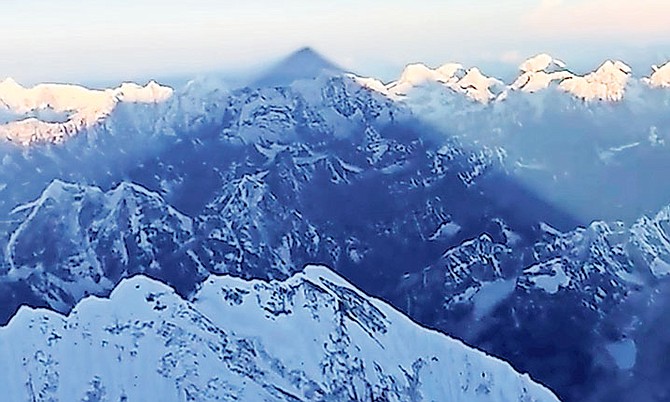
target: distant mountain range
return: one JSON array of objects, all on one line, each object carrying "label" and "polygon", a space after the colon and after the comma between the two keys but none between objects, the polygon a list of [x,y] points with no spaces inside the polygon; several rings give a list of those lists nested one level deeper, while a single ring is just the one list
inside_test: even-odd
[{"label": "distant mountain range", "polygon": [[[376,79],[348,74],[364,87],[369,88],[393,99],[403,99],[418,88],[433,85],[439,85],[448,91],[461,94],[474,101],[481,103],[505,100],[511,92],[535,92],[554,87],[585,101],[620,101],[629,87],[639,82],[650,88],[661,88],[670,87],[670,63],[660,66],[652,66],[651,75],[640,79],[633,79],[631,68],[621,61],[608,60],[595,71],[584,75],[575,74],[562,62],[546,54],[539,54],[521,64],[519,77],[508,86],[496,78],[486,76],[476,67],[466,69],[460,64],[448,62],[435,70],[421,63],[408,65],[398,80],[386,84]],[[127,83],[117,88],[102,91],[64,84],[41,84],[31,88],[24,88],[9,77],[0,84],[0,136],[24,145],[39,142],[60,142],[82,130],[90,128],[108,116],[118,102],[143,103],[165,102],[172,97],[173,89],[159,85],[152,81],[145,88],[133,83]],[[311,48],[303,48],[285,58],[250,83],[249,87],[286,87],[299,80],[314,79],[323,75],[337,76],[345,74],[346,70],[328,60]]]}]

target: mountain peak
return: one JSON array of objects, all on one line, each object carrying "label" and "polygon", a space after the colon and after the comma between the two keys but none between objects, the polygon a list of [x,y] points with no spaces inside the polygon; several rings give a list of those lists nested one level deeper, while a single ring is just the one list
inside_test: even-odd
[{"label": "mountain peak", "polygon": [[502,85],[502,82],[497,79],[487,76],[482,73],[480,69],[476,67],[469,68],[464,77],[458,81],[458,85],[466,94],[471,99],[482,103],[486,103],[495,98],[498,92],[497,86]]},{"label": "mountain peak", "polygon": [[643,78],[643,82],[647,83],[650,87],[670,87],[670,62],[667,63],[660,66],[656,65],[652,66],[652,73],[649,77]]},{"label": "mountain peak", "polygon": [[15,88],[20,87],[18,88],[23,88],[19,83],[12,78],[8,77],[2,81],[0,81],[0,88]]},{"label": "mountain peak", "polygon": [[596,71],[597,74],[598,72],[605,73],[617,73],[621,72],[622,73],[629,74],[632,72],[632,68],[626,64],[620,61],[606,60]]},{"label": "mountain peak", "polygon": [[287,86],[297,80],[314,79],[323,74],[339,74],[345,71],[333,62],[323,56],[311,47],[303,47],[285,57],[254,81],[251,85],[260,87],[269,86]]},{"label": "mountain peak", "polygon": [[516,92],[518,90],[529,93],[533,93],[548,88],[554,83],[559,83],[566,79],[573,77],[573,74],[568,71],[565,63],[546,53],[541,53],[524,61],[519,67],[521,73],[517,79],[508,87]]},{"label": "mountain peak", "polygon": [[305,46],[292,53],[292,55],[301,55],[299,54],[306,55],[307,55],[311,57],[317,56],[315,57],[322,57],[314,48],[307,46]]},{"label": "mountain peak", "polygon": [[588,101],[600,100],[603,101],[620,101],[623,97],[632,71],[631,67],[620,61],[607,60],[595,71],[583,76],[575,76],[564,80],[559,85],[561,89],[572,94],[578,98]]},{"label": "mountain peak", "polygon": [[528,59],[521,64],[519,68],[522,72],[531,73],[543,71],[550,72],[546,71],[552,67],[555,68],[563,69],[566,67],[565,63],[561,61],[546,53],[542,53]]}]

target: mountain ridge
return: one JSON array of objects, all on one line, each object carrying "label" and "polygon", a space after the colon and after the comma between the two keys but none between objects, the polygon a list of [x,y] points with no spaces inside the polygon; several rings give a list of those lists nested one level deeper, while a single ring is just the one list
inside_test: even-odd
[{"label": "mountain ridge", "polygon": [[[72,84],[40,84],[30,87],[24,87],[10,77],[0,82],[0,132],[0,136],[24,145],[45,140],[52,142],[61,142],[70,136],[93,126],[106,118],[119,103],[157,104],[165,102],[172,97],[174,91],[171,87],[162,86],[152,79],[144,86],[127,82],[117,87],[100,90]],[[45,121],[39,118],[39,113],[49,112],[58,116],[54,121]]]},{"label": "mountain ridge", "polygon": [[[60,400],[73,400],[84,397],[88,400],[144,400],[159,397],[164,401],[177,401],[186,396],[197,401],[224,400],[255,401],[261,395],[272,400],[366,401],[380,399],[398,401],[443,400],[544,402],[558,400],[549,390],[533,382],[529,376],[516,373],[511,366],[435,331],[424,329],[390,306],[363,293],[325,267],[310,266],[283,282],[247,281],[229,277],[209,277],[192,301],[184,300],[165,284],[140,275],[122,281],[107,299],[92,297],[83,301],[66,317],[52,312],[22,308],[7,327],[0,327],[2,362],[23,362],[24,370],[13,370],[0,379],[5,396]],[[408,348],[405,342],[407,338],[423,340]],[[22,347],[12,349],[14,341],[20,339]],[[85,367],[85,374],[70,370]],[[283,341],[291,339],[290,347]]]},{"label": "mountain ridge", "polygon": [[[393,102],[410,106],[431,96],[431,91],[446,96],[460,97],[463,111],[482,106],[504,105],[508,98],[524,95],[530,103],[537,103],[535,94],[549,90],[566,94],[575,100],[591,105],[623,103],[629,99],[641,108],[650,106],[644,104],[645,97],[652,99],[658,95],[652,90],[670,88],[670,62],[659,66],[652,66],[650,76],[637,78],[629,66],[620,61],[607,60],[591,73],[579,74],[572,71],[561,61],[547,54],[536,55],[520,64],[517,77],[509,84],[488,75],[475,66],[466,67],[458,63],[447,63],[435,68],[419,63],[408,64],[397,80],[385,83],[373,77],[362,77],[346,71],[310,48],[304,48],[288,56],[250,84],[249,89],[290,88],[305,93],[318,91],[326,80],[334,78],[346,78],[362,88],[369,89]],[[175,108],[189,105],[194,109],[223,84],[214,80],[195,83],[201,89],[194,91],[194,82],[177,91],[151,81],[145,86],[127,82],[114,89],[94,90],[76,85],[60,84],[40,84],[26,89],[11,78],[0,82],[0,137],[23,147],[41,143],[61,143],[82,132],[95,130],[97,125],[106,123],[116,107],[123,104],[165,105],[154,110],[137,109],[138,116],[160,121],[183,118],[176,114]],[[223,93],[232,93],[225,87]],[[176,99],[175,94],[181,94],[180,99]]]}]

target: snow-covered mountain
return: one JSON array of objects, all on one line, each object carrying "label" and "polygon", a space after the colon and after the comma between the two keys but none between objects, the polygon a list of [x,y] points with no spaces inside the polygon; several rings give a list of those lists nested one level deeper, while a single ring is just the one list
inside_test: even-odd
[{"label": "snow-covered mountain", "polygon": [[[553,87],[584,101],[621,101],[632,82],[642,81],[649,87],[667,87],[667,65],[656,67],[650,77],[639,79],[633,78],[630,67],[620,61],[607,61],[594,71],[581,75],[571,72],[563,62],[546,54],[539,54],[520,64],[520,76],[507,86],[500,80],[486,75],[477,67],[465,68],[459,63],[448,63],[434,69],[420,63],[409,64],[396,82],[384,83],[376,79],[347,74],[357,85],[374,91],[391,100],[404,102],[411,106],[425,107],[427,93],[441,89],[451,95],[459,95],[478,104],[497,104],[506,100],[510,91],[537,92]],[[174,90],[151,81],[145,87],[132,83],[125,83],[115,89],[94,90],[75,85],[59,84],[40,84],[27,89],[10,79],[6,79],[0,85],[0,136],[22,145],[59,142],[83,132],[93,130],[110,116],[119,103],[171,103],[169,107],[151,111],[153,120],[168,120],[165,129],[169,129],[185,116],[175,108],[193,107],[207,102],[213,88],[196,94],[191,87],[187,107],[183,92],[180,101],[174,100]],[[270,87],[280,87],[309,92],[323,85],[324,79],[344,76],[344,70],[308,47],[289,56],[253,83],[252,88],[265,88],[268,93],[258,98],[265,103],[265,96],[282,97],[281,93],[269,94]],[[244,124],[255,124],[251,116],[243,114]],[[473,105],[457,101],[457,106],[470,109]],[[148,113],[140,108],[135,113]],[[272,112],[280,115],[281,108]],[[420,114],[422,109],[411,108]],[[281,101],[288,106],[291,102]]]},{"label": "snow-covered mountain", "polygon": [[635,250],[635,256],[640,257],[649,268],[652,274],[659,278],[663,278],[670,273],[670,207],[666,207],[652,217],[641,217],[630,229],[631,234],[628,241],[629,245],[629,249]]},{"label": "snow-covered mountain", "polygon": [[565,63],[547,54],[540,54],[523,62],[519,67],[521,74],[510,86],[510,90],[520,90],[526,92],[536,92],[547,88],[554,82],[560,82],[568,78],[574,77],[574,74],[567,72]]},{"label": "snow-covered mountain", "polygon": [[[588,102],[618,102],[623,100],[630,86],[640,82],[652,88],[665,87],[670,86],[670,67],[666,64],[662,66],[652,66],[652,74],[648,77],[634,77],[631,67],[619,60],[606,60],[594,71],[581,74],[571,71],[565,63],[545,53],[541,53],[526,60],[520,64],[518,77],[509,84],[504,84],[501,80],[487,76],[476,67],[465,69],[460,63],[447,63],[434,69],[421,63],[409,64],[402,72],[398,80],[387,83],[371,78],[355,76],[356,80],[362,85],[397,100],[403,100],[426,97],[426,91],[433,91],[437,88],[443,88],[452,93],[464,95],[468,99],[484,104],[504,102],[511,91],[519,91],[527,93],[534,93],[552,88],[569,94],[576,99]],[[633,97],[638,97],[638,91],[634,91]]]},{"label": "snow-covered mountain", "polygon": [[7,326],[0,328],[0,365],[4,368],[0,383],[5,398],[14,401],[118,400],[205,401],[223,400],[250,401],[264,400],[301,401],[512,401],[537,402],[558,400],[550,391],[516,372],[507,364],[490,357],[440,333],[422,328],[389,306],[366,295],[326,268],[312,266],[283,282],[246,281],[228,277],[209,277],[192,301],[184,300],[165,284],[140,276],[122,281],[108,299],[90,298],[83,301],[67,316],[44,310],[21,309]]},{"label": "snow-covered mountain", "polygon": [[[668,262],[668,212],[665,208],[654,216],[642,218],[630,226],[617,222],[596,222],[565,233],[542,224],[538,236],[529,244],[524,237],[505,228],[503,239],[488,233],[448,249],[435,264],[408,274],[405,285],[397,288],[398,295],[389,299],[421,322],[437,322],[439,327],[498,356],[502,356],[564,392],[561,396],[567,400],[592,399],[630,400],[631,393],[626,397],[617,396],[617,389],[630,378],[639,378],[656,372],[643,359],[659,346],[644,346],[649,339],[646,327],[655,326],[657,300],[667,300],[666,282]],[[663,400],[668,393],[664,391],[650,391],[646,399]],[[570,374],[558,379],[554,375],[558,368]],[[429,308],[437,300],[445,300],[441,308]],[[586,384],[579,379],[590,378]],[[537,355],[538,361],[528,357]]]},{"label": "snow-covered mountain", "polygon": [[182,249],[194,236],[193,221],[164,202],[160,196],[134,184],[124,183],[105,193],[96,187],[53,181],[38,199],[15,209],[12,214],[20,223],[8,237],[5,254],[7,266],[4,281],[28,284],[34,293],[55,310],[64,312],[88,294],[106,295],[123,278],[142,272],[163,278],[175,284],[191,284],[206,275]]},{"label": "snow-covered mountain", "polygon": [[[32,299],[17,297],[3,303],[9,309],[22,301],[37,305],[51,305],[65,312],[85,294],[78,286],[77,272],[89,275],[81,279],[89,293],[104,295],[121,279],[140,271],[177,287],[182,297],[189,298],[208,272],[229,272],[242,277],[285,278],[310,261],[328,262],[369,292],[382,296],[429,326],[448,330],[476,343],[478,339],[452,327],[457,321],[464,330],[493,315],[511,293],[521,303],[532,296],[541,307],[567,294],[574,298],[574,309],[597,296],[592,284],[609,281],[608,275],[579,277],[580,253],[570,262],[577,267],[570,287],[552,287],[553,273],[529,268],[534,262],[521,257],[530,254],[537,239],[533,233],[533,224],[546,217],[565,225],[572,221],[549,214],[550,208],[500,176],[504,154],[487,148],[472,149],[455,139],[439,148],[422,142],[419,133],[402,126],[375,131],[372,127],[343,141],[335,137],[302,137],[298,143],[265,142],[242,145],[227,145],[220,137],[196,136],[204,143],[186,152],[172,152],[157,165],[144,164],[137,179],[145,184],[173,180],[198,191],[196,199],[211,200],[187,216],[171,207],[169,202],[183,203],[184,191],[166,192],[161,196],[132,184],[123,184],[106,192],[96,188],[55,182],[35,201],[16,209],[7,249],[6,294],[23,294],[25,284],[30,284]],[[190,160],[218,169],[219,181],[207,184]],[[525,205],[523,215],[509,209],[506,203]],[[448,318],[461,310],[467,313],[457,320]],[[542,327],[547,323],[531,321],[527,325]],[[496,350],[499,356],[508,357],[507,350]],[[129,251],[127,261],[122,258],[124,246]],[[538,264],[555,257],[538,257]],[[42,253],[41,244],[53,245]],[[146,180],[157,175],[162,181]],[[51,292],[43,292],[46,282]],[[474,315],[466,312],[474,305]],[[99,267],[97,271],[80,268]]]},{"label": "snow-covered mountain", "polygon": [[[609,62],[594,72],[580,75],[552,56],[542,54],[521,64],[518,79],[507,86],[477,70],[450,63],[435,69],[419,64],[408,66],[399,79],[390,83],[321,68],[274,85],[230,88],[216,80],[196,79],[161,103],[134,103],[129,99],[152,100],[156,91],[127,95],[140,88],[128,84],[108,116],[59,144],[1,145],[0,182],[0,244],[4,260],[0,267],[0,321],[5,323],[19,305],[48,306],[65,313],[87,294],[105,296],[122,280],[139,272],[176,288],[175,302],[195,298],[194,292],[210,273],[234,275],[241,278],[286,279],[307,264],[326,264],[370,294],[383,298],[422,324],[459,337],[534,374],[567,400],[599,400],[594,388],[649,377],[635,362],[654,353],[638,322],[653,323],[655,319],[639,313],[648,305],[661,309],[670,258],[666,204],[670,204],[670,189],[660,184],[657,173],[670,169],[670,135],[665,110],[669,97],[662,85],[664,66],[642,83],[621,63]],[[26,112],[58,125],[67,115],[49,106]],[[323,65],[316,55],[307,52],[304,57]]]},{"label": "snow-covered mountain", "polygon": [[110,114],[119,102],[134,103],[157,103],[167,101],[174,93],[171,88],[162,86],[153,81],[143,87],[134,83],[125,83],[117,88],[102,90],[96,90],[70,84],[40,84],[30,88],[25,88],[9,77],[0,83],[0,137],[24,145],[40,142],[61,142],[87,128],[94,126]]},{"label": "snow-covered mountain", "polygon": [[495,98],[499,93],[502,82],[494,78],[484,75],[476,66],[466,70],[460,63],[448,63],[433,69],[420,62],[406,66],[398,80],[384,85],[378,80],[360,77],[354,77],[361,85],[380,92],[394,99],[402,99],[411,95],[417,88],[428,87],[438,85],[449,90],[463,95],[469,99],[483,103],[487,103]]},{"label": "snow-covered mountain", "polygon": [[661,87],[665,88],[670,87],[670,62],[669,62],[661,66],[652,66],[653,73],[647,78],[643,78],[643,82],[644,82],[653,87]]},{"label": "snow-covered mountain", "polygon": [[[321,240],[317,229],[303,218],[301,213],[282,203],[262,179],[269,172],[262,172],[254,175],[247,175],[226,185],[220,195],[212,202],[208,204],[198,220],[199,228],[204,238],[197,252],[198,257],[204,266],[213,272],[228,272],[243,276],[270,277],[285,277],[302,268],[299,261],[318,254]],[[300,256],[298,261],[293,260]]]},{"label": "snow-covered mountain", "polygon": [[625,91],[630,75],[632,71],[630,67],[621,61],[615,61],[607,60],[598,69],[591,73],[581,76],[570,77],[563,80],[560,84],[560,88],[580,99],[588,101],[598,100],[609,101],[620,101],[624,96]]}]

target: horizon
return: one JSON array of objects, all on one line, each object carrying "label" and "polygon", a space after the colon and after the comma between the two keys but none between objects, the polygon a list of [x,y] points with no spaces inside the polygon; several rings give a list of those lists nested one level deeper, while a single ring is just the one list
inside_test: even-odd
[{"label": "horizon", "polygon": [[658,0],[642,0],[634,5],[618,0],[513,0],[498,2],[483,0],[474,5],[464,0],[443,1],[427,0],[420,5],[396,0],[345,1],[334,4],[319,1],[306,5],[296,0],[288,0],[280,5],[264,0],[242,5],[225,1],[197,0],[186,5],[176,1],[143,0],[139,1],[122,0],[111,5],[98,0],[80,4],[72,0],[63,0],[56,3],[43,0],[11,1],[5,4],[0,19],[0,33],[5,39],[0,48],[7,61],[0,66],[0,80],[10,76],[26,86],[41,82],[108,83],[127,81],[169,80],[216,73],[232,80],[244,80],[261,71],[297,49],[308,46],[352,72],[388,81],[397,77],[406,64],[420,62],[433,67],[449,62],[458,62],[467,67],[478,66],[489,75],[501,77],[515,73],[523,60],[540,53],[547,53],[566,62],[573,70],[581,73],[595,70],[606,58],[626,61],[640,76],[649,75],[652,64],[663,64],[670,59],[670,27],[662,20],[670,11],[670,5]]},{"label": "horizon", "polygon": [[[78,85],[93,89],[106,89],[118,87],[124,83],[136,83],[143,86],[152,81],[164,86],[169,86],[176,89],[194,79],[212,77],[218,77],[228,84],[244,86],[261,76],[271,72],[273,68],[281,64],[296,54],[308,50],[312,52],[326,63],[331,63],[342,69],[343,72],[356,74],[362,77],[367,77],[378,79],[385,84],[390,84],[400,78],[405,68],[412,64],[422,64],[432,69],[436,69],[445,64],[456,62],[446,61],[442,63],[431,64],[419,60],[408,62],[386,76],[363,74],[345,65],[340,65],[321,50],[308,46],[302,46],[276,59],[264,64],[253,64],[246,72],[217,70],[193,72],[181,72],[163,75],[148,75],[136,77],[126,77],[86,78],[79,80],[49,80],[24,82],[12,76],[0,76],[0,83],[7,81],[13,81],[26,88],[41,84],[67,84]],[[543,53],[548,54],[558,60],[564,62],[561,58],[547,52],[540,52],[522,57],[517,65],[500,61],[490,61],[475,65],[463,65],[464,69],[477,68],[485,75],[502,80],[505,84],[510,84],[519,75],[521,64],[530,59]],[[670,62],[670,58],[663,63],[644,65],[638,62],[638,68],[633,67],[635,63],[631,63],[627,60],[619,58],[604,58],[579,69],[567,63],[567,70],[577,74],[587,74],[594,71],[609,60],[623,62],[633,68],[631,76],[637,78],[645,78],[650,76],[655,68]],[[490,70],[497,71],[494,75]]]}]

